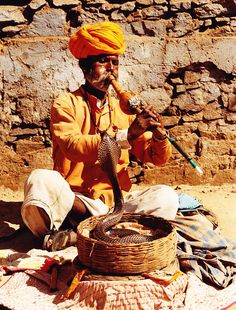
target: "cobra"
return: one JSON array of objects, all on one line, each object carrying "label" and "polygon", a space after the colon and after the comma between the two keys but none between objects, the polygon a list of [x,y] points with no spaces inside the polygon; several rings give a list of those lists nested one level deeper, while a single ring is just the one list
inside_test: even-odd
[{"label": "cobra", "polygon": [[96,239],[106,242],[111,243],[139,243],[152,241],[158,238],[155,236],[151,236],[141,235],[134,232],[136,231],[126,230],[120,230],[119,236],[113,236],[110,232],[112,227],[118,223],[119,223],[122,218],[124,211],[124,201],[121,189],[119,183],[116,168],[121,154],[121,150],[118,144],[115,139],[110,136],[105,132],[101,132],[101,142],[98,149],[98,160],[101,167],[107,174],[110,180],[112,186],[114,197],[114,207],[113,212],[107,214],[103,219],[99,221],[94,230],[93,234]]}]

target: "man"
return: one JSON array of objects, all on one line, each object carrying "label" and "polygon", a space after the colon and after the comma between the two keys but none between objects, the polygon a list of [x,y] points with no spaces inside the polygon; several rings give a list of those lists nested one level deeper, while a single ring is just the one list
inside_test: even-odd
[{"label": "man", "polygon": [[51,128],[53,147],[54,170],[38,169],[31,173],[25,184],[25,197],[21,211],[24,222],[34,235],[44,239],[44,248],[50,250],[58,250],[76,242],[76,233],[70,230],[63,231],[62,227],[68,218],[75,228],[78,222],[89,216],[106,214],[114,204],[112,187],[106,174],[101,168],[98,162],[98,148],[101,141],[101,132],[105,131],[111,136],[116,139],[122,148],[121,155],[117,168],[118,177],[125,201],[125,210],[129,212],[144,212],[169,219],[174,219],[178,208],[178,194],[168,186],[160,185],[143,190],[129,193],[131,186],[127,170],[130,152],[143,162],[151,162],[157,166],[165,163],[171,157],[171,145],[166,137],[158,115],[150,105],[145,111],[136,115],[127,115],[120,109],[119,100],[109,95],[110,75],[118,79],[119,57],[125,50],[124,34],[119,26],[111,22],[104,22],[99,24],[84,25],[70,38],[69,48],[73,56],[77,58],[84,75],[85,83],[77,90],[59,97],[52,106],[51,113]]}]

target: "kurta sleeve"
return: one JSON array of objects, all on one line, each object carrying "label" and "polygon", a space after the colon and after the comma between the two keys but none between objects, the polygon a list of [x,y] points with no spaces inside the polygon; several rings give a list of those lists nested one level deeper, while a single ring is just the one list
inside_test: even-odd
[{"label": "kurta sleeve", "polygon": [[130,144],[132,145],[131,153],[135,155],[137,159],[138,159],[142,162],[146,163],[148,162],[152,163],[157,166],[159,166],[165,164],[170,158],[172,154],[172,148],[171,144],[167,138],[163,141],[154,141],[152,138],[152,132],[146,132]]}]

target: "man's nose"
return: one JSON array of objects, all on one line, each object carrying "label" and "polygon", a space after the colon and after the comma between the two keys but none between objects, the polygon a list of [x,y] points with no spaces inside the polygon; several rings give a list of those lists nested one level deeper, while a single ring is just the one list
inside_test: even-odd
[{"label": "man's nose", "polygon": [[113,60],[109,60],[107,63],[107,69],[111,70],[112,72],[114,69],[114,67]]}]

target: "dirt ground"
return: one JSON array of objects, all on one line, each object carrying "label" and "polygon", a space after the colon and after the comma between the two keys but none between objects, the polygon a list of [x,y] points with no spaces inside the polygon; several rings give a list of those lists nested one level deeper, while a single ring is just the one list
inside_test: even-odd
[{"label": "dirt ground", "polygon": [[[222,235],[230,238],[236,240],[236,184],[226,184],[219,186],[206,185],[202,186],[193,186],[185,185],[173,186],[176,190],[181,191],[198,199],[201,203],[203,205],[213,211],[219,220],[219,227]],[[21,223],[20,214],[20,208],[23,197],[23,192],[18,191],[16,192],[4,187],[0,187],[0,236],[12,233],[16,227],[17,229]],[[9,245],[17,250],[25,250],[30,249],[33,245],[37,246],[37,242],[32,238],[28,234],[26,239],[24,239],[24,233],[15,245],[13,240]],[[8,247],[9,243],[5,242],[0,244],[0,248]]]}]

